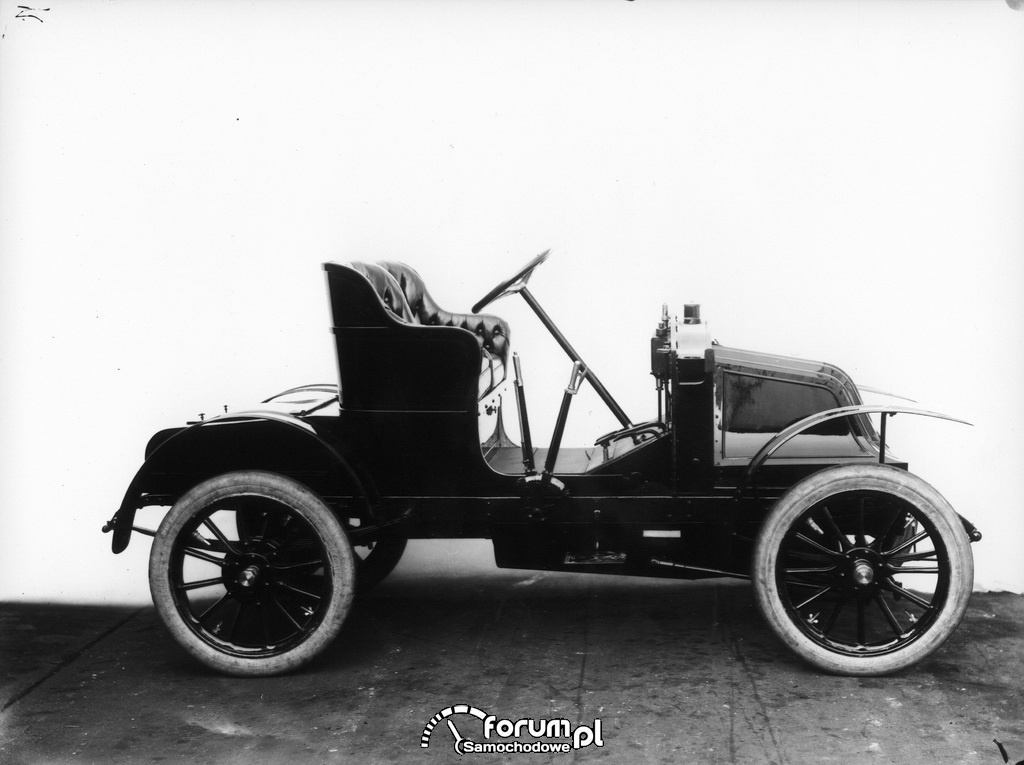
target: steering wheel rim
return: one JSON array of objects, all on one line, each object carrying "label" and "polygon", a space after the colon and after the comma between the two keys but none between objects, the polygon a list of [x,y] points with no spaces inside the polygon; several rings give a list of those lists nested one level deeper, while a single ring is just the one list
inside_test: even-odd
[{"label": "steering wheel rim", "polygon": [[473,313],[478,313],[485,307],[501,297],[518,291],[527,283],[534,269],[545,261],[552,251],[549,248],[535,257],[512,277],[501,282],[474,305],[471,309]]}]

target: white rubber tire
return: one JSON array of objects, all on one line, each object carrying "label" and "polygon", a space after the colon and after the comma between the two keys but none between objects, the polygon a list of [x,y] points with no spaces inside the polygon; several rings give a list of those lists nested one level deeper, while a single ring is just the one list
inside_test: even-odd
[{"label": "white rubber tire", "polygon": [[[925,481],[903,470],[879,464],[837,466],[820,471],[797,483],[780,498],[767,517],[757,537],[753,558],[752,576],[756,601],[762,615],[780,640],[806,661],[826,672],[854,676],[872,676],[893,673],[921,661],[940,647],[960,623],[967,608],[973,585],[973,559],[967,534],[958,515],[944,498]],[[903,501],[918,511],[934,528],[946,552],[945,560],[939,562],[948,570],[948,591],[939,611],[926,630],[903,648],[885,654],[853,656],[833,651],[813,640],[794,622],[795,616],[785,607],[777,581],[780,548],[788,532],[808,510],[831,497],[847,492],[864,490],[883,493]]]},{"label": "white rubber tire", "polygon": [[[180,646],[205,665],[221,673],[238,676],[269,676],[292,671],[314,659],[334,640],[350,610],[355,590],[355,556],[341,523],[318,496],[300,483],[281,475],[263,471],[240,471],[220,475],[198,484],[179,499],[163,519],[156,534],[150,555],[149,574],[151,592],[156,609],[163,623]],[[172,583],[173,554],[176,540],[190,521],[213,505],[237,497],[258,497],[278,503],[302,519],[315,534],[326,555],[323,574],[329,578],[329,595],[319,607],[319,624],[296,645],[272,655],[252,656],[232,655],[202,637],[186,621]]]}]

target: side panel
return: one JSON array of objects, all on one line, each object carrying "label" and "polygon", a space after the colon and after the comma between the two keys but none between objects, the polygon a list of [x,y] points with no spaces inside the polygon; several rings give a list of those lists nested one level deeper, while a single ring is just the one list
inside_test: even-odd
[{"label": "side panel", "polygon": [[475,412],[481,367],[481,349],[474,335],[460,328],[395,325],[389,328],[339,327],[334,328],[341,385],[341,405],[344,410],[378,411],[432,411]]},{"label": "side panel", "polygon": [[499,567],[647,576],[675,576],[689,578],[711,575],[745,576],[748,571],[749,547],[735,532],[744,511],[744,506],[733,497],[708,495],[684,497],[663,496],[581,497],[535,511],[523,520],[516,520],[512,513],[501,514],[495,507],[492,531],[496,563]]},{"label": "side panel", "polygon": [[[356,411],[426,411],[475,412],[482,369],[482,348],[486,338],[460,326],[421,323],[413,317],[403,295],[397,293],[388,299],[402,306],[388,309],[365,276],[349,267],[329,263],[325,265],[336,345],[342,409]],[[383,277],[392,281],[395,289],[401,292],[398,282],[385,273]]]},{"label": "side panel", "polygon": [[[823,411],[860,404],[860,396],[850,377],[832,364],[715,346],[713,350],[714,400],[714,460],[716,468],[716,486],[737,485],[750,462],[767,443],[793,423]],[[860,414],[842,420],[817,422],[787,441],[762,477],[761,486],[783,488],[822,467],[839,462],[873,461],[877,459],[877,435],[868,417]]]}]

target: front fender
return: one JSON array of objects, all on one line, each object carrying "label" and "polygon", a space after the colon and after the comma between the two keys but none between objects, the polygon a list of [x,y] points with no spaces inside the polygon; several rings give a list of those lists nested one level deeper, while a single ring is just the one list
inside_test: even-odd
[{"label": "front fender", "polygon": [[[771,438],[753,457],[737,487],[737,493],[741,493],[750,485],[755,474],[761,467],[776,451],[793,438],[820,423],[831,419],[876,413],[880,413],[884,416],[899,414],[908,414],[932,417],[970,425],[971,423],[943,414],[921,409],[892,406],[868,405],[856,405],[837,408],[815,413],[792,424]],[[880,445],[883,456],[885,447],[883,430],[883,440]]]},{"label": "front fender", "polygon": [[219,474],[237,470],[267,470],[294,478],[320,494],[335,497],[348,497],[363,503],[363,510],[370,511],[364,484],[331,439],[307,421],[295,416],[273,411],[253,411],[224,415],[208,419],[177,431],[162,431],[150,441],[145,461],[128,487],[119,509],[103,531],[113,531],[112,548],[114,553],[122,552],[130,541],[136,510],[144,505],[170,505],[189,489],[202,481]]}]

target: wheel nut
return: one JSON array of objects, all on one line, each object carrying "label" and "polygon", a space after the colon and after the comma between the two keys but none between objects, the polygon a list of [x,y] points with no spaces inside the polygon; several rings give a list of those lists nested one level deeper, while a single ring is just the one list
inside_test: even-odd
[{"label": "wheel nut", "polygon": [[254,585],[259,574],[259,567],[252,565],[243,570],[239,575],[237,581],[243,587],[251,587]]},{"label": "wheel nut", "polygon": [[872,583],[874,576],[874,571],[871,565],[867,561],[859,560],[854,563],[853,576],[855,581],[858,585],[865,586]]}]

